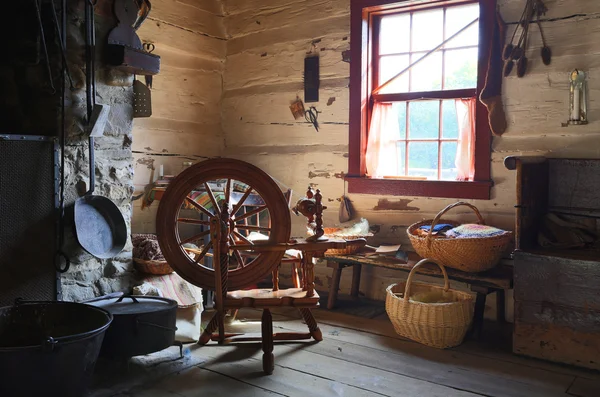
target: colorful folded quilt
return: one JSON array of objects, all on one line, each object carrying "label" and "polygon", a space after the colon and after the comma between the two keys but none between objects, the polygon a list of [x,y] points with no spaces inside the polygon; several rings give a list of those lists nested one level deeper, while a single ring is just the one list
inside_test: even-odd
[{"label": "colorful folded quilt", "polygon": [[490,226],[485,225],[473,224],[464,224],[447,231],[445,232],[446,236],[452,238],[480,238],[491,237],[507,233],[506,231]]},{"label": "colorful folded quilt", "polygon": [[[454,225],[450,224],[438,224],[434,226],[433,231],[434,232],[441,232],[454,228]],[[420,229],[428,232],[431,228],[431,226],[429,225],[425,225],[418,228]]]}]

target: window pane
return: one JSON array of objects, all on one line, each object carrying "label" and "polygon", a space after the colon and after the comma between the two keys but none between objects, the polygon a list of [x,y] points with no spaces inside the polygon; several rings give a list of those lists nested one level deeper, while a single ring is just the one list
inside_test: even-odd
[{"label": "window pane", "polygon": [[408,13],[381,17],[380,33],[379,54],[405,53],[410,51],[410,14]]},{"label": "window pane", "polygon": [[[479,5],[477,4],[446,8],[446,30],[445,34],[446,40],[459,31],[476,18],[479,17]],[[451,48],[466,46],[474,46],[478,45],[479,37],[478,23],[476,23],[470,27],[448,43],[446,44],[445,48]]]},{"label": "window pane", "polygon": [[[409,64],[409,55],[404,55],[402,56],[386,56],[380,58],[380,66],[379,85],[380,85],[387,81],[406,68]],[[408,84],[409,72],[406,72],[384,89],[380,93],[408,92]]]},{"label": "window pane", "polygon": [[474,88],[477,86],[478,48],[472,48],[474,49],[454,50],[448,50],[445,54],[445,89],[451,89]]},{"label": "window pane", "polygon": [[405,141],[402,141],[397,143],[398,160],[398,173],[397,175],[401,176],[405,176],[406,175],[405,168],[406,163],[405,160],[406,156],[405,158],[406,145]]},{"label": "window pane", "polygon": [[438,142],[409,142],[409,168],[408,176],[420,176],[435,180],[438,178]]},{"label": "window pane", "polygon": [[438,139],[439,135],[439,101],[416,101],[409,104],[409,140],[420,139]]},{"label": "window pane", "polygon": [[446,139],[458,139],[458,123],[456,111],[455,100],[444,100],[442,103],[442,137]]},{"label": "window pane", "polygon": [[436,9],[436,10],[417,12],[413,13],[412,47],[412,51],[416,51],[431,50],[443,42],[443,9]]},{"label": "window pane", "polygon": [[[431,54],[411,69],[411,92],[430,91],[441,90],[442,68],[442,52],[437,52],[432,54]],[[412,62],[424,56],[424,53],[412,54]]]},{"label": "window pane", "polygon": [[401,140],[406,140],[406,102],[395,102],[392,106],[393,111],[397,114],[399,127],[399,135],[394,139]]},{"label": "window pane", "polygon": [[457,142],[442,142],[442,151],[441,155],[442,163],[441,180],[456,180],[457,175],[457,171],[455,163],[457,147]]}]

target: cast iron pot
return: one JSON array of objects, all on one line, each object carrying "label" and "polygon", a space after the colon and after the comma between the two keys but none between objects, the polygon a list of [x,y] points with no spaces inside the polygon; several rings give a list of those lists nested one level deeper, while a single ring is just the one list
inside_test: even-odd
[{"label": "cast iron pot", "polygon": [[124,295],[118,298],[112,296],[102,297],[86,303],[105,309],[113,315],[114,319],[106,334],[100,356],[116,359],[123,359],[135,356],[147,354],[162,350],[173,345],[175,341],[177,302],[170,299],[158,297]]},{"label": "cast iron pot", "polygon": [[43,396],[79,397],[85,395],[90,382],[105,334],[113,318],[111,314],[102,309],[84,304],[67,302],[41,302],[19,301],[15,305],[0,308],[0,396],[20,397]]}]

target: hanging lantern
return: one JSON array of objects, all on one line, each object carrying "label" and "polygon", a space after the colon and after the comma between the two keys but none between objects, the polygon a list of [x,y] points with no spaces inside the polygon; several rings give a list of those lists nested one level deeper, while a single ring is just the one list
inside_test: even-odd
[{"label": "hanging lantern", "polygon": [[577,125],[588,123],[587,116],[587,84],[585,72],[575,69],[570,76],[570,115],[568,124]]}]

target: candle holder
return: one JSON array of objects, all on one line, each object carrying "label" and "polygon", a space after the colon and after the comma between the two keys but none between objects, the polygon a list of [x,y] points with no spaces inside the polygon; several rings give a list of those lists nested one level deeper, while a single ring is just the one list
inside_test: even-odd
[{"label": "candle holder", "polygon": [[573,125],[580,125],[588,123],[587,114],[587,84],[585,72],[575,69],[570,75],[570,110],[568,124]]}]

